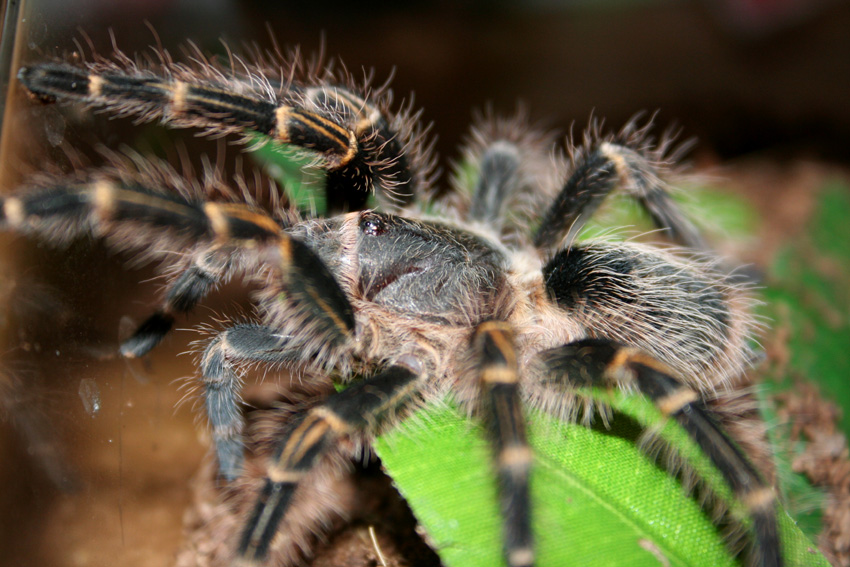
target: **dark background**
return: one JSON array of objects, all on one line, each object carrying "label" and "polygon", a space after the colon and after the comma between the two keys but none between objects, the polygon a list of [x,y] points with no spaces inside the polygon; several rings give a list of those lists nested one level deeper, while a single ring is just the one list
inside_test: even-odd
[{"label": "dark background", "polygon": [[658,123],[682,125],[687,136],[698,136],[702,149],[710,149],[723,159],[769,148],[847,162],[850,152],[850,3],[809,0],[600,1],[468,2],[433,1],[395,2],[268,2],[135,0],[131,1],[85,0],[73,8],[65,0],[32,3],[24,60],[74,50],[71,40],[84,31],[101,54],[110,52],[109,29],[122,50],[132,53],[154,43],[153,28],[168,50],[189,39],[208,51],[221,52],[220,38],[237,48],[245,41],[270,46],[269,28],[283,47],[299,46],[306,55],[323,48],[328,57],[340,57],[355,77],[372,68],[377,84],[391,77],[398,99],[415,95],[416,106],[424,109],[423,120],[434,124],[441,155],[452,155],[471,119],[471,111],[491,104],[499,113],[512,113],[519,103],[527,106],[533,119],[564,130],[585,125],[592,111],[617,128],[637,111],[659,112]]}]

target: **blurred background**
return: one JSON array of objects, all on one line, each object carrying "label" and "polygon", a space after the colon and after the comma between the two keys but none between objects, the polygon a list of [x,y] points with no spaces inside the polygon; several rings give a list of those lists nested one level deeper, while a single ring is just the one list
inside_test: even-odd
[{"label": "blurred background", "polygon": [[407,98],[414,92],[425,122],[433,122],[442,155],[452,155],[466,129],[473,109],[489,104],[502,113],[512,112],[520,102],[528,107],[533,118],[560,129],[584,125],[591,111],[618,126],[639,110],[658,111],[660,124],[680,123],[688,136],[698,136],[702,147],[727,158],[765,149],[783,149],[843,161],[850,159],[850,33],[850,3],[837,0],[651,0],[432,1],[351,3],[332,0],[320,3],[204,0],[41,0],[27,1],[23,61],[74,51],[83,31],[100,54],[111,52],[111,33],[122,50],[132,54],[156,42],[152,28],[163,46],[171,49],[190,40],[208,52],[221,52],[221,39],[236,47],[248,42],[268,48],[271,34],[284,47],[298,46],[309,55],[323,47],[328,57],[340,57],[355,76],[372,69],[378,84],[391,77],[396,96]]},{"label": "blurred background", "polygon": [[[390,80],[397,101],[413,99],[435,136],[443,170],[448,170],[477,108],[508,115],[526,107],[532,121],[561,132],[582,131],[592,113],[616,130],[638,111],[657,112],[658,131],[673,125],[698,141],[689,157],[699,171],[721,179],[726,191],[745,196],[764,221],[749,245],[731,252],[764,269],[776,251],[803,231],[817,206],[816,194],[826,178],[847,178],[850,151],[850,2],[835,0],[585,0],[485,1],[276,2],[221,0],[9,0],[21,12],[16,45],[10,41],[9,23],[2,39],[9,75],[0,77],[0,92],[7,93],[0,163],[1,190],[8,191],[25,175],[49,162],[67,163],[66,147],[98,141],[114,148],[150,128],[33,104],[15,88],[14,73],[21,64],[82,51],[110,55],[113,43],[130,55],[158,44],[178,56],[188,40],[205,52],[223,53],[222,40],[237,51],[244,45],[296,47],[307,56],[322,50],[328,59],[339,57],[355,77],[373,74],[376,85]],[[0,429],[0,529],[0,563],[7,565],[105,565],[119,558],[123,565],[168,565],[180,543],[184,510],[192,497],[187,487],[205,454],[203,430],[175,378],[193,375],[192,356],[178,357],[198,335],[178,332],[145,363],[132,366],[108,357],[129,317],[138,323],[157,301],[157,285],[137,285],[154,272],[126,272],[125,261],[84,243],[67,254],[3,235],[4,272],[0,292],[21,310],[6,309],[0,328],[6,335],[6,378],[0,380],[0,408],[10,417]],[[213,298],[185,327],[232,308],[232,298]],[[846,304],[827,306],[841,332],[848,331]],[[192,146],[192,133],[166,134]],[[828,392],[839,399],[847,392]]]}]

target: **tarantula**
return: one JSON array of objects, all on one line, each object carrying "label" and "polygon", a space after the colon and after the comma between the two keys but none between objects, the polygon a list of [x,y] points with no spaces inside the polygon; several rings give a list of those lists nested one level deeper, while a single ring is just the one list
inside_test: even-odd
[{"label": "tarantula", "polygon": [[[235,563],[263,564],[274,551],[276,534],[306,477],[344,441],[362,446],[424,404],[452,393],[467,411],[485,421],[491,434],[504,524],[504,557],[511,567],[535,564],[528,482],[533,459],[526,440],[523,406],[533,406],[567,419],[591,408],[593,389],[619,388],[648,396],[662,413],[678,422],[710,458],[751,518],[755,562],[766,567],[782,565],[773,490],[716,423],[703,398],[725,388],[748,366],[754,325],[745,291],[710,260],[700,236],[680,212],[663,179],[670,160],[669,143],[656,143],[634,122],[610,137],[591,126],[582,145],[571,145],[555,186],[548,177],[547,138],[496,119],[477,127],[467,154],[477,177],[472,193],[435,201],[439,214],[422,213],[432,176],[426,134],[410,109],[392,113],[388,90],[367,88],[318,68],[306,70],[295,60],[222,65],[206,60],[183,66],[161,52],[159,63],[137,63],[122,55],[81,65],[49,61],[20,69],[18,79],[40,101],[74,103],[142,121],[158,120],[173,127],[195,127],[212,136],[239,134],[252,144],[284,144],[310,157],[309,166],[324,171],[329,218],[307,218],[276,203],[264,210],[246,191],[212,195],[208,188],[178,178],[172,170],[148,160],[39,180],[2,200],[2,226],[61,244],[86,233],[105,238],[111,247],[167,261],[174,271],[161,305],[120,348],[125,357],[143,357],[169,332],[177,315],[188,312],[218,284],[236,274],[257,285],[258,320],[225,328],[207,343],[200,358],[199,379],[221,477],[232,481],[242,474],[244,424],[240,408],[241,368],[252,363],[328,376],[347,387],[299,415],[280,437],[265,469],[265,483],[233,546]],[[638,201],[665,235],[692,253],[630,242],[575,242],[575,236],[607,195],[622,190]],[[384,211],[365,208],[373,193]]]}]

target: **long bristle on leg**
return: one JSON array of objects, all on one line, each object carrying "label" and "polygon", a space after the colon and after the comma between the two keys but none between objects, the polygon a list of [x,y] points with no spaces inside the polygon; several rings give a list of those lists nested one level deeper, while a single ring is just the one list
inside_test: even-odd
[{"label": "long bristle on leg", "polygon": [[573,387],[634,387],[651,399],[663,416],[674,418],[697,444],[718,470],[752,519],[755,541],[753,562],[761,567],[780,567],[783,563],[773,490],[762,479],[758,472],[716,422],[697,392],[675,378],[672,371],[660,362],[634,349],[627,348],[607,339],[586,339],[540,353],[541,359],[554,380],[559,380]]},{"label": "long bristle on leg", "polygon": [[473,339],[484,417],[488,424],[494,446],[505,535],[504,541],[506,561],[510,567],[531,567],[534,563],[533,539],[531,532],[531,510],[529,488],[529,477],[532,464],[532,454],[527,441],[520,397],[516,353],[512,330],[509,324],[490,320],[477,326]]},{"label": "long bristle on leg", "polygon": [[322,404],[303,414],[289,429],[276,449],[268,466],[266,481],[239,541],[237,552],[241,564],[259,565],[268,555],[279,524],[286,514],[296,490],[305,476],[311,472],[318,461],[340,440],[378,431],[383,423],[411,402],[417,389],[418,374],[403,366],[392,366],[373,377],[365,379],[330,397]]}]

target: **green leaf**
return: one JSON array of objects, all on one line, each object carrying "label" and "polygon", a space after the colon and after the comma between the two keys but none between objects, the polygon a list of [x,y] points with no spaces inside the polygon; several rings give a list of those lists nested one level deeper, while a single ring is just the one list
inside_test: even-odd
[{"label": "green leaf", "polygon": [[324,192],[324,174],[316,168],[307,167],[313,159],[303,151],[274,141],[257,133],[256,138],[259,145],[250,155],[262,166],[267,175],[275,179],[284,190],[291,204],[313,217],[324,215],[327,210],[327,205]]},{"label": "green leaf", "polygon": [[[687,189],[673,194],[674,200],[678,202],[687,216],[692,219],[709,238],[734,239],[751,238],[758,223],[758,218],[750,205],[745,201],[726,192],[699,187],[688,187]],[[621,239],[632,235],[655,231],[656,229],[649,215],[635,200],[627,195],[615,194],[606,199],[598,210],[579,233],[579,240],[586,240],[599,237]]]},{"label": "green leaf", "polygon": [[[725,547],[722,537],[695,499],[685,494],[678,480],[642,454],[636,443],[638,431],[634,427],[639,421],[658,422],[657,410],[642,398],[618,396],[614,407],[627,411],[612,422],[612,430],[559,422],[537,411],[530,416],[529,438],[536,457],[531,482],[538,566],[598,566],[737,566]],[[408,425],[380,438],[375,447],[387,470],[425,528],[446,566],[468,567],[505,565],[501,555],[501,526],[491,454],[484,431],[460,414],[450,403],[437,408],[427,408]],[[787,565],[829,565],[783,512],[781,519]],[[671,424],[664,430],[683,447],[685,453],[699,461],[697,469],[714,471],[682,431]]]},{"label": "green leaf", "polygon": [[[263,167],[265,173],[275,180],[284,190],[290,204],[310,218],[321,217],[327,215],[327,201],[325,191],[324,193],[326,174],[318,167],[308,167],[316,159],[305,150],[280,143],[260,134],[255,134],[258,145],[251,154],[254,160]],[[374,193],[370,193],[366,204],[368,208],[376,208],[377,202]]]}]

